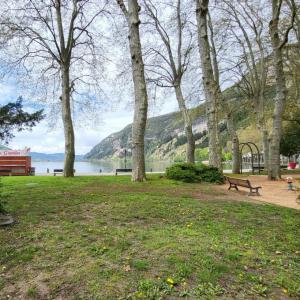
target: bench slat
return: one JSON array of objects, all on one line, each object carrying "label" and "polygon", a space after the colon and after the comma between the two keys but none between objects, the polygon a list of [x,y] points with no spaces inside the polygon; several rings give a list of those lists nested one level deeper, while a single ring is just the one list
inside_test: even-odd
[{"label": "bench slat", "polygon": [[116,169],[116,172],[132,172],[132,169]]},{"label": "bench slat", "polygon": [[127,172],[125,173],[132,172],[132,169],[125,168],[127,169],[123,168],[120,168],[115,170],[115,175],[118,175],[118,173],[122,173]]}]

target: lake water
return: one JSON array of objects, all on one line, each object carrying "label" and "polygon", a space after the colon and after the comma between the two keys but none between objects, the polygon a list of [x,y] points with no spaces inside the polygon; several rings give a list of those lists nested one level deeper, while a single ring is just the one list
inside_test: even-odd
[{"label": "lake water", "polygon": [[[100,169],[104,173],[113,173],[116,168],[125,168],[125,164],[124,161],[75,161],[75,167],[76,173],[85,174],[89,174],[100,173]],[[64,161],[32,161],[32,167],[35,167],[36,174],[47,174],[47,167],[50,173],[53,173],[53,169],[63,169]],[[146,172],[161,172],[165,171],[166,167],[170,166],[173,163],[170,161],[146,161]],[[131,162],[127,162],[126,168],[131,168]]]}]

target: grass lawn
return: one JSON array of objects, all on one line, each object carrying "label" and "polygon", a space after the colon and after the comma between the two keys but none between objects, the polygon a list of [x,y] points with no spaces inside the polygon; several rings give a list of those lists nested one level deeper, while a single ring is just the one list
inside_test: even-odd
[{"label": "grass lawn", "polygon": [[258,204],[241,201],[230,201],[226,195],[212,185],[178,183],[153,176],[145,183],[131,183],[129,176],[107,177],[78,177],[67,179],[60,177],[11,177],[3,179],[4,189],[8,200],[7,209],[19,220],[17,225],[0,229],[0,299],[28,299],[180,299],[185,297],[189,299],[300,299],[300,211],[264,204]]}]

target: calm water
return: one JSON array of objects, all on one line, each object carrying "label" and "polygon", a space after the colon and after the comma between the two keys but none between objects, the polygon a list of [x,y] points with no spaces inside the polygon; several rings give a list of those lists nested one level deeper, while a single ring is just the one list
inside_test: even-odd
[{"label": "calm water", "polygon": [[[75,163],[75,169],[77,173],[100,173],[100,168],[103,173],[110,173],[114,172],[116,168],[124,168],[125,166],[123,161],[79,161]],[[36,174],[42,174],[47,173],[47,167],[49,170],[51,174],[54,169],[63,169],[63,161],[32,161],[32,167],[35,167]],[[149,172],[151,171],[156,172],[161,172],[166,170],[164,169],[173,163],[169,161],[150,161],[146,163],[146,171]],[[127,162],[127,168],[131,168],[131,162]]]}]

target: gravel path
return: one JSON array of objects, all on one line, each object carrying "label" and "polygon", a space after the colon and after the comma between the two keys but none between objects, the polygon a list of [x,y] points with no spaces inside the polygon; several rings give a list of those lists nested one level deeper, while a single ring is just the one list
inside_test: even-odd
[{"label": "gravel path", "polygon": [[[252,196],[248,198],[251,199],[266,202],[277,205],[283,206],[300,210],[300,201],[297,202],[297,198],[300,193],[299,191],[288,191],[287,185],[286,180],[285,182],[286,177],[293,177],[294,181],[294,185],[300,189],[300,174],[294,174],[292,175],[283,175],[282,180],[278,181],[268,181],[267,176],[259,175],[251,175],[247,177],[243,177],[243,179],[249,179],[253,186],[262,186],[262,189],[260,191],[261,196]],[[235,194],[246,195],[248,194],[248,189],[239,187],[240,191],[231,190],[226,193],[230,194],[235,193]],[[221,186],[222,189],[228,189],[228,184]]]}]

